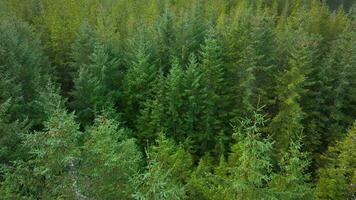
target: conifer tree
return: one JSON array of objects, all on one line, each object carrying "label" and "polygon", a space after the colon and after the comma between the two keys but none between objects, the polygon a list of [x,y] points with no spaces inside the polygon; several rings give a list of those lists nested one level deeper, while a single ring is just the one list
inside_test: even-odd
[{"label": "conifer tree", "polygon": [[319,179],[317,184],[316,191],[317,199],[333,199],[337,200],[346,199],[353,199],[356,195],[355,185],[356,169],[356,157],[355,153],[356,151],[355,147],[356,133],[356,122],[348,132],[345,138],[334,146],[329,148],[327,153],[324,158],[325,165],[318,170]]},{"label": "conifer tree", "polygon": [[157,146],[153,146],[151,150],[148,151],[148,165],[146,171],[135,179],[136,191],[133,195],[134,199],[143,200],[154,200],[169,199],[180,200],[186,198],[186,190],[182,182],[189,173],[189,171],[191,160],[190,156],[180,147],[176,147],[173,142],[165,138],[164,135],[160,134],[157,140]]},{"label": "conifer tree", "polygon": [[[333,42],[333,45],[325,60],[322,68],[317,76],[320,84],[317,100],[318,100],[319,115],[326,116],[320,118],[318,126],[322,135],[321,136],[325,142],[321,144],[325,147],[332,141],[340,140],[343,130],[351,125],[355,117],[354,106],[350,106],[355,103],[356,97],[352,91],[355,87],[355,81],[352,80],[356,73],[355,67],[355,61],[356,51],[353,47],[355,43],[352,38],[355,38],[355,31],[347,32],[340,35],[338,39]],[[322,149],[326,150],[325,148],[321,147]]]},{"label": "conifer tree", "polygon": [[185,72],[184,81],[183,83],[184,87],[184,102],[186,102],[185,109],[186,109],[186,113],[184,121],[185,121],[187,133],[189,133],[188,137],[190,137],[193,143],[193,145],[198,146],[200,141],[199,139],[200,135],[203,131],[203,124],[202,119],[204,107],[201,104],[204,98],[202,79],[201,68],[198,67],[197,58],[193,55],[191,55],[187,68]]},{"label": "conifer tree", "polygon": [[178,28],[177,33],[178,31],[177,42],[179,44],[181,44],[181,53],[180,57],[183,65],[188,64],[191,54],[199,55],[200,48],[204,41],[205,36],[207,27],[206,28],[206,23],[204,19],[204,11],[203,2],[199,1],[193,5],[191,9],[186,11],[183,16]]},{"label": "conifer tree", "polygon": [[157,42],[157,46],[159,54],[159,63],[162,70],[165,74],[169,72],[169,68],[171,56],[175,56],[175,50],[176,40],[174,22],[174,16],[168,5],[166,5],[165,10],[157,24],[157,39],[156,37]]},{"label": "conifer tree", "polygon": [[29,117],[32,126],[37,126],[43,119],[43,110],[39,110],[36,106],[36,100],[38,100],[39,92],[45,87],[49,70],[47,60],[42,50],[39,39],[31,30],[31,28],[26,24],[16,20],[16,19],[7,18],[0,22],[0,71],[1,75],[0,84],[1,93],[0,100],[1,104],[11,98],[11,106],[7,107],[10,109],[8,119],[11,121],[18,120],[22,121]]},{"label": "conifer tree", "polygon": [[154,86],[154,98],[146,100],[143,104],[143,108],[140,111],[136,126],[137,128],[137,137],[141,145],[146,146],[151,143],[157,138],[157,134],[161,132],[165,132],[167,128],[166,121],[166,108],[164,107],[165,99],[165,85],[166,79],[164,76],[162,71],[160,70]]},{"label": "conifer tree", "polygon": [[40,96],[41,104],[45,109],[47,119],[44,125],[45,127],[43,131],[27,135],[24,141],[25,146],[29,152],[29,157],[26,162],[22,161],[17,162],[15,166],[9,169],[6,175],[4,190],[9,199],[14,198],[14,195],[20,198],[35,198],[52,199],[60,198],[71,199],[76,197],[81,194],[79,187],[75,184],[77,180],[73,175],[73,171],[76,170],[77,164],[80,157],[80,152],[77,145],[82,133],[79,130],[79,126],[74,120],[74,114],[66,111],[64,107],[64,101],[52,84],[48,84],[45,90]]},{"label": "conifer tree", "polygon": [[[26,121],[18,121],[20,120],[12,121],[9,118],[9,112],[11,105],[11,99],[8,100],[1,104],[0,105],[0,129],[1,133],[0,140],[0,168],[8,167],[6,166],[11,165],[14,161],[19,160],[26,158],[26,149],[21,144],[23,141],[23,139],[28,132],[29,127]],[[3,174],[0,171],[0,179]]]},{"label": "conifer tree", "polygon": [[166,81],[166,101],[167,111],[166,115],[167,119],[167,132],[174,138],[178,141],[183,141],[185,137],[185,125],[183,120],[184,108],[184,101],[183,97],[184,89],[183,87],[184,73],[177,59],[173,59],[172,67]]},{"label": "conifer tree", "polygon": [[73,71],[76,72],[84,65],[89,65],[91,61],[90,57],[93,53],[94,49],[95,37],[94,31],[93,31],[91,26],[87,23],[83,23],[77,33],[76,38],[71,47],[71,55],[72,61],[71,66]]},{"label": "conifer tree", "polygon": [[232,147],[232,152],[229,157],[230,172],[229,186],[225,192],[229,195],[229,199],[267,199],[272,197],[265,184],[271,180],[272,160],[272,141],[268,138],[262,138],[261,129],[265,124],[266,120],[263,115],[256,112],[255,111],[252,119],[244,119],[239,126],[236,127],[234,135],[236,142]]},{"label": "conifer tree", "polygon": [[74,81],[74,89],[71,93],[73,100],[70,104],[76,111],[79,121],[82,125],[86,125],[94,120],[94,115],[96,111],[101,111],[105,106],[109,106],[114,104],[114,99],[118,96],[118,92],[116,86],[117,82],[114,78],[116,69],[115,69],[117,62],[115,59],[111,59],[106,51],[104,46],[97,44],[94,51],[90,57],[90,64],[81,66],[78,76]]},{"label": "conifer tree", "polygon": [[206,155],[200,159],[200,160],[197,167],[192,172],[189,180],[186,186],[189,197],[188,199],[197,199],[206,200],[213,199],[214,194],[212,178],[213,178],[213,168],[211,159],[212,160],[210,156]]},{"label": "conifer tree", "polygon": [[202,152],[215,146],[216,139],[215,132],[222,129],[222,120],[225,116],[225,113],[219,111],[224,108],[225,101],[224,103],[224,80],[223,80],[225,72],[222,59],[222,50],[218,43],[215,32],[213,28],[211,28],[205,39],[205,42],[202,48],[201,52],[202,56],[201,71],[201,76],[203,86],[203,90],[205,97],[202,103],[204,107],[203,114],[203,129],[204,135],[202,135],[202,138],[198,138],[198,143],[202,144],[201,145],[200,150]]},{"label": "conifer tree", "polygon": [[293,49],[294,49],[289,60],[289,68],[281,72],[282,73],[278,78],[278,84],[276,90],[279,102],[279,110],[276,116],[272,120],[270,127],[271,133],[276,142],[276,148],[277,154],[279,154],[287,151],[289,142],[291,140],[295,140],[298,135],[299,137],[303,130],[302,120],[304,114],[300,105],[299,102],[301,94],[305,91],[304,88],[306,84],[305,81],[310,66],[312,53],[312,41],[305,38],[301,38]]},{"label": "conifer tree", "polygon": [[80,170],[81,179],[78,184],[82,186],[83,190],[87,192],[88,196],[92,198],[109,199],[130,199],[133,192],[133,186],[131,181],[138,172],[142,161],[141,155],[137,147],[134,139],[128,139],[128,130],[119,127],[119,123],[114,120],[102,116],[102,117],[97,118],[93,126],[88,129],[86,141],[82,149],[83,155]]},{"label": "conifer tree", "polygon": [[301,139],[297,139],[297,141],[290,144],[289,151],[285,153],[282,159],[279,163],[280,167],[280,172],[273,175],[269,184],[270,190],[275,194],[277,199],[314,199],[313,192],[310,181],[311,181],[310,176],[308,172],[309,162],[306,154],[302,152]]},{"label": "conifer tree", "polygon": [[126,113],[128,123],[136,124],[137,113],[144,107],[144,103],[145,101],[153,98],[154,91],[155,79],[158,74],[158,70],[156,66],[150,63],[150,57],[144,47],[140,47],[138,49],[131,67],[129,67],[127,72],[125,76],[123,91],[125,98],[126,109]]}]

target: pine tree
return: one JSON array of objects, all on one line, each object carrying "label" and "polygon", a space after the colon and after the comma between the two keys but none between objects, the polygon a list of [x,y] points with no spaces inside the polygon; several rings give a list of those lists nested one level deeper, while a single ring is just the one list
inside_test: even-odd
[{"label": "pine tree", "polygon": [[159,62],[161,69],[165,74],[169,72],[169,68],[171,57],[175,55],[175,51],[176,39],[175,33],[176,33],[174,25],[174,16],[169,7],[167,6],[166,5],[164,13],[160,17],[158,21],[156,30],[157,32],[157,39],[156,37],[157,42],[157,46],[159,54]]},{"label": "pine tree", "polygon": [[135,55],[134,61],[131,66],[128,70],[125,76],[123,91],[125,99],[127,120],[129,124],[136,124],[137,115],[144,106],[145,101],[153,98],[155,81],[158,71],[157,67],[153,64],[150,63],[150,57],[147,52],[146,48],[140,46]]},{"label": "pine tree", "polygon": [[83,155],[80,169],[78,173],[81,177],[79,183],[90,198],[111,199],[130,199],[133,188],[131,181],[138,172],[141,164],[142,158],[134,139],[128,139],[128,130],[119,127],[119,123],[114,120],[102,116],[97,118],[93,126],[86,132],[87,138],[85,143],[82,149]]},{"label": "pine tree", "polygon": [[183,97],[184,89],[183,87],[184,73],[177,59],[174,59],[172,65],[172,67],[166,81],[166,99],[167,111],[166,115],[167,119],[167,133],[178,141],[183,141],[186,136],[185,129],[185,125],[183,120],[184,108],[184,101]]},{"label": "pine tree", "polygon": [[157,146],[152,147],[152,151],[148,150],[148,162],[147,171],[146,171],[135,179],[136,191],[133,195],[134,199],[143,200],[154,200],[169,199],[180,200],[186,198],[186,190],[183,184],[182,180],[184,180],[189,173],[188,169],[190,168],[191,158],[181,147],[176,147],[173,142],[167,139],[161,134],[157,140]]},{"label": "pine tree", "polygon": [[355,185],[356,169],[355,141],[356,137],[356,122],[348,132],[345,138],[334,146],[330,147],[327,154],[324,156],[325,165],[318,170],[319,179],[317,185],[316,189],[317,199],[333,199],[337,200],[346,199],[353,199],[356,195]]},{"label": "pine tree", "polygon": [[[11,99],[8,100],[1,104],[0,105],[0,129],[1,133],[0,140],[0,168],[6,167],[10,165],[15,161],[23,159],[27,157],[26,149],[21,144],[23,141],[23,139],[28,132],[29,127],[26,121],[10,121],[9,116],[9,111],[11,107]],[[0,177],[3,175],[0,171]]]},{"label": "pine tree", "polygon": [[302,134],[303,128],[302,121],[304,114],[299,102],[301,94],[306,91],[304,89],[306,84],[305,81],[310,67],[312,52],[312,47],[311,40],[305,39],[302,38],[298,40],[289,60],[289,68],[282,72],[278,79],[278,84],[276,90],[279,102],[279,110],[276,116],[272,120],[270,126],[270,130],[276,142],[276,148],[277,154],[279,154],[287,151],[289,142],[290,140],[294,140]]},{"label": "pine tree", "polygon": [[137,128],[137,137],[141,145],[146,146],[154,141],[157,137],[159,132],[165,132],[167,128],[166,121],[166,109],[164,105],[165,101],[165,85],[166,79],[163,75],[163,71],[160,71],[156,80],[153,91],[154,91],[154,98],[146,100],[143,104],[143,108],[140,111],[136,126]]},{"label": "pine tree", "polygon": [[43,110],[39,110],[36,106],[40,91],[45,87],[49,70],[47,60],[42,50],[39,39],[31,30],[31,28],[26,24],[10,18],[0,21],[0,71],[1,75],[0,86],[1,91],[0,102],[2,104],[11,98],[11,104],[8,117],[10,121],[30,119],[32,126],[36,126],[40,124],[43,119]]},{"label": "pine tree", "polygon": [[263,115],[256,112],[255,111],[253,119],[244,119],[239,126],[236,127],[234,135],[236,142],[232,147],[232,152],[229,157],[230,174],[228,187],[225,193],[229,195],[229,199],[269,199],[271,196],[266,185],[271,179],[272,163],[272,142],[269,138],[265,139],[261,133],[261,129],[265,124],[266,120]]},{"label": "pine tree", "polygon": [[72,108],[74,108],[78,117],[79,122],[84,126],[93,121],[95,112],[99,112],[103,110],[104,107],[108,106],[113,105],[117,96],[119,91],[114,90],[116,83],[114,79],[115,73],[114,73],[117,62],[115,59],[111,59],[106,51],[104,46],[98,44],[95,48],[93,53],[90,58],[90,65],[83,65],[79,71],[78,75],[74,81],[74,89],[71,93],[74,101],[70,102]]},{"label": "pine tree", "polygon": [[319,115],[324,116],[317,121],[323,139],[320,149],[325,150],[322,146],[326,147],[333,141],[339,140],[342,136],[342,132],[351,125],[355,117],[355,108],[352,106],[356,100],[356,97],[352,91],[355,86],[355,81],[352,80],[356,73],[355,67],[355,59],[356,53],[353,47],[355,43],[353,39],[356,36],[354,31],[342,33],[339,38],[333,42],[333,45],[325,60],[322,68],[317,76],[319,81],[319,90],[317,99],[318,101]]},{"label": "pine tree", "polygon": [[314,199],[312,187],[310,181],[311,181],[310,176],[308,172],[308,168],[310,164],[306,154],[302,152],[301,138],[295,142],[291,142],[289,149],[285,154],[280,162],[280,172],[273,175],[269,184],[270,190],[275,194],[277,199],[296,199]]},{"label": "pine tree", "polygon": [[90,56],[91,55],[93,54],[95,41],[95,37],[94,32],[88,23],[83,23],[77,33],[76,38],[74,42],[71,47],[71,55],[72,61],[71,66],[73,71],[76,72],[84,65],[89,65],[91,61]]},{"label": "pine tree", "polygon": [[185,104],[184,106],[185,112],[184,118],[185,130],[185,134],[192,142],[192,151],[197,152],[201,143],[200,135],[204,133],[204,127],[203,116],[204,106],[200,103],[204,101],[205,96],[204,95],[204,86],[202,82],[202,74],[201,69],[198,65],[196,57],[192,54],[189,59],[189,63],[185,72],[184,77],[183,83],[184,91],[183,95]]},{"label": "pine tree", "polygon": [[206,23],[204,17],[204,11],[203,2],[199,1],[194,4],[190,10],[186,10],[182,17],[181,16],[182,20],[178,26],[177,31],[177,44],[181,45],[180,56],[183,65],[188,64],[191,54],[199,55],[201,45],[203,45],[206,32]]},{"label": "pine tree", "polygon": [[266,105],[265,109],[267,109],[271,112],[269,108],[273,105],[275,96],[274,98],[273,92],[275,87],[275,78],[274,76],[277,70],[276,67],[276,49],[277,43],[276,34],[274,28],[274,18],[265,13],[260,16],[256,16],[256,24],[253,29],[252,36],[254,39],[253,45],[255,52],[255,63],[256,67],[255,72],[255,84],[256,90],[252,102],[253,104]]},{"label": "pine tree", "polygon": [[44,130],[26,135],[23,143],[28,150],[29,156],[25,161],[18,161],[15,166],[9,169],[6,175],[4,191],[5,190],[10,200],[14,195],[23,198],[41,198],[45,199],[68,198],[74,198],[80,194],[80,190],[75,183],[78,180],[72,175],[73,170],[77,167],[77,163],[80,157],[80,152],[78,148],[78,142],[81,135],[78,124],[74,120],[74,114],[66,111],[64,107],[64,101],[52,84],[49,84],[45,91],[41,95],[40,99],[45,110],[47,119],[44,124]]},{"label": "pine tree", "polygon": [[224,112],[220,112],[224,107],[224,84],[223,80],[224,76],[224,68],[222,58],[222,50],[218,43],[214,30],[211,28],[205,39],[205,43],[202,47],[201,53],[202,57],[201,70],[201,76],[203,88],[203,92],[205,96],[203,102],[201,102],[204,106],[202,122],[204,135],[202,135],[202,138],[198,138],[197,142],[202,145],[199,148],[200,153],[204,152],[208,149],[215,147],[216,137],[214,134],[222,129],[222,120],[226,117]]},{"label": "pine tree", "polygon": [[214,192],[214,188],[215,186],[213,181],[212,183],[213,175],[213,168],[212,161],[211,157],[206,154],[206,155],[201,158],[199,162],[197,167],[195,169],[191,174],[190,178],[186,186],[189,196],[188,200],[189,199],[209,200],[214,198],[213,197],[215,196]]}]

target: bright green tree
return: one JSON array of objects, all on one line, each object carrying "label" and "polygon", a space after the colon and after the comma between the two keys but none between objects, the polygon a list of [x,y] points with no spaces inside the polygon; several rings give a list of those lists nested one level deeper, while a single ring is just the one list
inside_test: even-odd
[{"label": "bright green tree", "polygon": [[334,200],[349,199],[353,199],[356,194],[355,186],[356,182],[356,173],[356,156],[355,154],[356,150],[355,146],[356,132],[356,122],[348,132],[345,138],[334,146],[330,147],[328,151],[323,160],[325,161],[325,165],[318,170],[319,179],[317,185],[316,189],[317,199],[323,200],[336,199]]},{"label": "bright green tree", "polygon": [[312,40],[310,40],[304,36],[300,39],[296,40],[297,43],[293,49],[289,59],[289,67],[281,72],[280,76],[277,77],[278,83],[276,90],[276,94],[278,95],[279,106],[279,110],[276,116],[271,120],[270,129],[271,133],[276,142],[276,151],[279,156],[288,150],[289,141],[294,140],[302,133],[303,129],[302,121],[304,114],[299,102],[301,94],[305,92],[306,78],[311,62],[313,46]]},{"label": "bright green tree", "polygon": [[180,147],[175,146],[171,140],[167,139],[161,134],[160,134],[157,140],[157,145],[152,147],[152,150],[149,150],[147,155],[148,159],[148,165],[146,171],[144,172],[135,179],[136,189],[135,193],[133,195],[134,199],[141,200],[169,200],[167,199],[180,200],[186,198],[186,190],[183,184],[183,181],[189,173],[191,159],[189,155]]},{"label": "bright green tree", "polygon": [[230,174],[228,187],[226,193],[230,199],[267,199],[272,197],[266,185],[271,179],[272,165],[272,146],[273,142],[268,138],[262,137],[261,128],[265,127],[266,120],[264,116],[254,111],[254,115],[252,119],[247,118],[241,121],[241,124],[236,127],[234,135],[236,142],[232,147],[232,152],[229,157]]},{"label": "bright green tree", "polygon": [[297,142],[291,142],[288,152],[285,153],[282,159],[279,163],[280,171],[273,175],[269,184],[270,190],[275,194],[277,199],[295,200],[300,199],[314,199],[314,195],[312,187],[310,175],[308,172],[308,168],[310,164],[306,154],[302,150],[301,139],[297,139]]},{"label": "bright green tree", "polygon": [[86,133],[87,137],[82,150],[82,159],[78,175],[80,175],[80,180],[78,182],[89,197],[97,199],[130,199],[133,188],[131,180],[139,171],[142,160],[142,158],[134,139],[128,138],[128,130],[119,127],[119,123],[116,121],[103,116],[97,118],[93,126],[89,128]]}]

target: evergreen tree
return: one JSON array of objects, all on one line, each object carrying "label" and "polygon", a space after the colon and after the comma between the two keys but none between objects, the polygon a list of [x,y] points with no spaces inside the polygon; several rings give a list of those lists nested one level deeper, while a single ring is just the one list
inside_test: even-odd
[{"label": "evergreen tree", "polygon": [[89,65],[91,61],[90,57],[93,53],[94,49],[95,37],[94,32],[88,23],[83,23],[77,33],[76,38],[74,42],[71,47],[71,55],[72,61],[71,66],[73,71],[76,72],[84,65]]},{"label": "evergreen tree", "polygon": [[166,79],[163,75],[163,71],[159,71],[156,83],[155,83],[153,91],[154,91],[154,99],[149,99],[145,101],[143,107],[140,111],[140,115],[138,118],[136,128],[137,126],[137,137],[141,145],[146,146],[151,143],[156,139],[158,133],[165,132],[167,127],[166,122],[166,108],[164,107],[165,93],[165,85]]},{"label": "evergreen tree", "polygon": [[114,90],[116,83],[114,79],[115,73],[112,72],[116,70],[115,69],[117,63],[115,59],[110,59],[109,55],[105,50],[104,46],[96,44],[98,45],[95,48],[93,53],[90,58],[90,65],[83,65],[79,71],[78,77],[74,81],[74,89],[71,93],[73,100],[70,104],[76,111],[79,121],[82,125],[86,125],[94,120],[94,115],[96,111],[102,111],[105,106],[109,106],[114,104],[114,100],[118,95],[118,91]]},{"label": "evergreen tree", "polygon": [[313,192],[310,181],[310,175],[308,172],[308,168],[310,163],[307,158],[306,154],[302,152],[301,139],[297,139],[297,141],[290,144],[289,151],[285,153],[285,154],[280,162],[280,172],[273,175],[269,184],[270,190],[275,194],[277,199],[314,199]]},{"label": "evergreen tree", "polygon": [[234,134],[236,142],[232,147],[232,152],[229,157],[230,172],[229,185],[226,192],[229,196],[229,199],[267,199],[272,197],[266,185],[271,179],[272,161],[271,157],[272,155],[272,143],[269,138],[265,139],[261,133],[261,129],[265,124],[266,120],[264,116],[255,112],[253,118],[243,120],[239,126],[235,128],[235,134]]},{"label": "evergreen tree", "polygon": [[129,124],[136,124],[137,115],[144,106],[145,101],[153,98],[154,91],[155,79],[158,74],[158,70],[156,66],[150,63],[150,57],[147,53],[147,50],[143,47],[139,47],[135,55],[134,60],[131,66],[128,70],[125,76],[123,91],[125,98],[126,109],[126,113],[127,120]]},{"label": "evergreen tree", "polygon": [[[184,121],[186,125],[186,131],[187,137],[191,138],[194,146],[200,146],[200,136],[203,132],[203,124],[202,119],[204,107],[200,104],[202,103],[204,98],[202,79],[201,68],[198,67],[197,58],[192,54],[190,58],[189,64],[186,69],[183,83],[184,87],[184,98],[186,113]],[[196,151],[199,148],[195,148]]]},{"label": "evergreen tree", "polygon": [[356,123],[354,123],[353,127],[349,130],[345,138],[335,146],[329,148],[328,152],[324,158],[326,164],[318,170],[319,179],[316,187],[317,199],[333,199],[337,200],[346,199],[353,199],[356,195],[355,185],[356,160],[355,150],[356,128]]},{"label": "evergreen tree", "polygon": [[166,115],[167,119],[167,130],[173,138],[174,138],[178,141],[183,141],[185,137],[185,125],[183,120],[184,108],[184,101],[183,97],[184,89],[183,87],[184,73],[177,59],[174,59],[172,65],[172,67],[166,81],[166,101],[167,110]]},{"label": "evergreen tree", "polygon": [[342,136],[342,132],[351,125],[355,117],[354,114],[355,113],[353,105],[356,100],[355,94],[351,91],[355,88],[355,81],[352,80],[356,73],[355,66],[355,57],[356,53],[353,47],[354,45],[355,32],[346,32],[341,34],[339,38],[333,42],[333,45],[325,60],[322,68],[317,76],[319,81],[319,87],[317,101],[319,110],[318,114],[325,117],[318,117],[318,126],[321,130],[319,131],[321,135],[322,141],[320,149],[324,151],[326,146],[334,141],[339,140]]},{"label": "evergreen tree", "polygon": [[32,126],[39,125],[43,119],[43,110],[39,110],[36,106],[40,91],[45,87],[49,70],[46,58],[43,54],[39,39],[31,30],[29,26],[14,19],[8,18],[0,21],[0,71],[1,75],[0,86],[1,92],[0,103],[3,103],[10,99],[9,113],[8,120],[13,121],[18,120],[22,121],[29,117]]},{"label": "evergreen tree", "polygon": [[180,200],[186,198],[186,190],[184,186],[182,181],[187,175],[189,167],[190,167],[191,159],[188,154],[184,152],[184,150],[175,146],[172,141],[168,140],[161,134],[157,140],[157,146],[152,147],[152,153],[148,150],[148,163],[147,170],[142,174],[135,179],[135,183],[137,186],[136,191],[133,195],[134,199],[143,200],[154,200],[169,199]]},{"label": "evergreen tree", "polygon": [[80,190],[76,184],[77,180],[73,173],[76,169],[78,160],[80,156],[80,152],[78,148],[78,141],[81,136],[81,132],[79,132],[79,125],[74,120],[74,114],[67,112],[64,108],[64,102],[52,85],[48,85],[45,92],[41,94],[41,100],[44,99],[43,104],[46,110],[46,115],[48,118],[44,124],[45,126],[43,131],[27,135],[24,142],[25,146],[29,151],[30,155],[27,162],[19,161],[12,169],[11,167],[6,175],[4,187],[8,199],[14,198],[15,196],[23,198],[30,198],[55,199],[57,198],[72,199],[81,194]]},{"label": "evergreen tree", "polygon": [[217,131],[221,131],[222,127],[222,120],[226,117],[224,112],[220,112],[224,107],[225,102],[224,101],[224,80],[223,80],[225,72],[222,59],[222,50],[218,43],[215,33],[214,29],[211,28],[205,39],[205,43],[202,47],[201,53],[202,55],[201,72],[201,76],[203,88],[203,92],[205,96],[202,103],[204,107],[203,114],[203,133],[202,138],[198,138],[198,143],[202,145],[198,148],[201,153],[215,146],[216,139],[216,135],[214,135]]},{"label": "evergreen tree", "polygon": [[93,126],[86,132],[87,138],[82,150],[82,160],[79,174],[81,177],[79,183],[87,193],[89,197],[97,199],[130,199],[133,190],[132,179],[138,172],[142,159],[134,140],[128,138],[128,130],[119,127],[119,123],[114,120],[102,116],[102,117],[97,118]]},{"label": "evergreen tree", "polygon": [[169,68],[171,56],[174,56],[175,54],[176,37],[175,34],[176,33],[174,25],[174,16],[169,7],[167,6],[166,5],[164,13],[160,17],[158,21],[156,30],[157,32],[156,41],[157,39],[157,46],[159,54],[159,62],[161,69],[164,73],[168,73],[169,72]]},{"label": "evergreen tree", "polygon": [[305,39],[302,38],[296,41],[297,43],[291,55],[289,62],[289,68],[281,72],[281,74],[278,78],[278,84],[276,90],[279,102],[279,110],[276,116],[272,120],[270,126],[270,130],[276,142],[276,147],[277,155],[287,151],[289,142],[291,140],[295,140],[297,136],[301,134],[303,130],[302,120],[304,114],[299,103],[300,97],[304,90],[306,84],[305,81],[307,75],[310,67],[312,52],[311,40]]},{"label": "evergreen tree", "polygon": [[[0,129],[1,133],[0,140],[0,168],[2,168],[12,164],[13,162],[27,157],[26,149],[21,144],[24,138],[27,133],[29,128],[27,122],[28,121],[10,121],[9,116],[9,112],[11,104],[11,99],[8,100],[0,105]],[[3,174],[0,171],[0,179]]]}]

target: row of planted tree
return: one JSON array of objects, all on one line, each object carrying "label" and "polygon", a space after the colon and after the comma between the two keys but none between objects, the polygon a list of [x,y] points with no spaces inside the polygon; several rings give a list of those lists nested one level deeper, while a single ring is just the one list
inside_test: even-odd
[{"label": "row of planted tree", "polygon": [[356,197],[356,126],[354,122],[356,118],[356,14],[349,2],[336,10],[330,10],[327,4],[319,1],[248,0],[149,0],[135,1],[113,0],[28,0],[0,0],[0,199],[137,199],[141,200],[180,199],[224,200],[237,199],[336,199],[351,199]]}]

